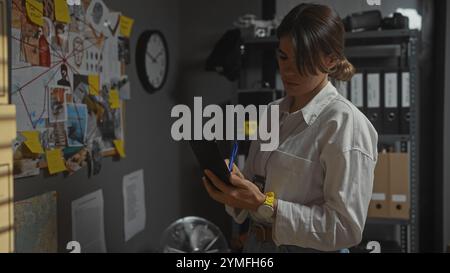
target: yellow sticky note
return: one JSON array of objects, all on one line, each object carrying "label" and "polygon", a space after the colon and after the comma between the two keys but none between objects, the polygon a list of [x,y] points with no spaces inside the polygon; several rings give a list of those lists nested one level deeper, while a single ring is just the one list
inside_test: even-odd
[{"label": "yellow sticky note", "polygon": [[100,83],[99,75],[89,75],[88,78],[89,90],[89,94],[92,95],[97,96],[99,95]]},{"label": "yellow sticky note", "polygon": [[37,131],[25,131],[20,133],[26,138],[26,142],[25,140],[24,143],[32,153],[37,154],[42,154],[45,152],[44,151],[41,144],[39,134],[41,134]]},{"label": "yellow sticky note", "polygon": [[109,101],[111,109],[116,109],[120,108],[120,99],[118,90],[114,89],[111,89],[109,95]]},{"label": "yellow sticky note", "polygon": [[71,22],[71,18],[69,8],[67,2],[67,0],[54,0],[54,9],[55,17],[56,21],[63,23],[69,23]]},{"label": "yellow sticky note", "polygon": [[245,121],[245,135],[248,136],[253,136],[257,133],[258,125],[257,121]]},{"label": "yellow sticky note", "polygon": [[48,167],[49,172],[51,175],[59,173],[67,170],[66,167],[63,157],[61,149],[56,149],[52,150],[46,151],[46,156]]},{"label": "yellow sticky note", "polygon": [[124,158],[125,156],[124,144],[123,140],[115,140],[113,141],[116,149],[120,156],[120,157]]},{"label": "yellow sticky note", "polygon": [[121,17],[120,15],[120,32],[121,36],[126,37],[130,37],[132,30],[133,25],[134,23],[134,19],[127,17],[122,15]]},{"label": "yellow sticky note", "polygon": [[36,0],[26,0],[25,6],[28,19],[33,23],[37,25],[42,26],[44,25],[43,12],[43,3]]}]

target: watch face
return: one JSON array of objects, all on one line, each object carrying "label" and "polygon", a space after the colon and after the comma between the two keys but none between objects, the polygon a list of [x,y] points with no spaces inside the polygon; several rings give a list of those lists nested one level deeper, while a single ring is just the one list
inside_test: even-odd
[{"label": "watch face", "polygon": [[265,219],[269,219],[273,216],[274,212],[274,210],[271,206],[263,205],[259,207],[257,211],[259,215]]},{"label": "watch face", "polygon": [[167,43],[161,32],[157,31],[147,31],[142,34],[139,40],[137,51],[136,59],[139,77],[143,85],[148,91],[152,93],[161,89],[165,82],[167,77],[169,60]]}]

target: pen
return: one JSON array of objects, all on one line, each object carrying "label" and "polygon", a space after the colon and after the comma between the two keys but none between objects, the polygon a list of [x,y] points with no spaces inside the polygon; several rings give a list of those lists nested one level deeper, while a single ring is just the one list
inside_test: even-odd
[{"label": "pen", "polygon": [[234,143],[232,152],[231,157],[229,163],[229,167],[228,167],[230,172],[232,172],[235,159],[237,155],[238,151],[238,141],[235,141]]}]

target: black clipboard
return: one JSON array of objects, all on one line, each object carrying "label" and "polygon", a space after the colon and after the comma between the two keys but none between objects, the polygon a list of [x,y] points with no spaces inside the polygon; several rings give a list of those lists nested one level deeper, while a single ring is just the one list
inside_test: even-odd
[{"label": "black clipboard", "polygon": [[217,141],[195,140],[190,140],[190,145],[202,169],[205,170],[207,169],[211,171],[220,179],[224,182],[231,185],[230,180],[230,173],[227,166],[226,167],[225,159],[219,149]]}]

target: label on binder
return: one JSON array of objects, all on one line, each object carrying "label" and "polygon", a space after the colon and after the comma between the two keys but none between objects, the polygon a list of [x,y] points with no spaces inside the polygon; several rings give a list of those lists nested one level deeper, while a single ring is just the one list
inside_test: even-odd
[{"label": "label on binder", "polygon": [[410,74],[409,72],[406,72],[402,73],[402,107],[405,108],[409,108],[410,106]]},{"label": "label on binder", "polygon": [[371,200],[374,201],[385,201],[386,199],[386,195],[383,193],[373,193],[372,196]]},{"label": "label on binder", "polygon": [[380,75],[378,74],[368,74],[367,79],[367,93],[368,99],[367,97],[368,103],[368,108],[379,108],[380,106]]},{"label": "label on binder", "polygon": [[389,73],[385,74],[385,107],[388,108],[397,108],[398,106],[398,82],[397,73]]},{"label": "label on binder", "polygon": [[363,74],[358,73],[360,74],[355,74],[351,82],[351,100],[353,104],[357,107],[362,107],[364,106],[363,95]]},{"label": "label on binder", "polygon": [[393,202],[399,203],[403,203],[407,202],[407,196],[405,195],[392,195],[392,197],[391,198]]}]

